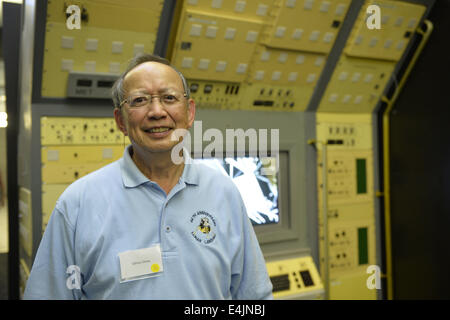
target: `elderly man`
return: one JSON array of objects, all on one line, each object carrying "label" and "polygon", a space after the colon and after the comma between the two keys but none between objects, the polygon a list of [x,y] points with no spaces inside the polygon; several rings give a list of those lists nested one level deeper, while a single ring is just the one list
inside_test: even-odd
[{"label": "elderly man", "polygon": [[194,162],[175,164],[170,155],[179,140],[172,136],[177,129],[190,129],[195,117],[195,103],[189,96],[189,91],[185,78],[167,60],[153,55],[145,54],[135,57],[113,86],[114,115],[118,128],[131,140],[131,145],[126,148],[122,158],[78,180],[66,189],[57,202],[37,253],[24,295],[28,299],[272,299],[272,287],[258,243],[239,192],[231,180],[215,170]]}]

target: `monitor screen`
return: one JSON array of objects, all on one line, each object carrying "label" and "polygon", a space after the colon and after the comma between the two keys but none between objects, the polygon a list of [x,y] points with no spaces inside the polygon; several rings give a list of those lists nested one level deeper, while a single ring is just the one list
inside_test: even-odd
[{"label": "monitor screen", "polygon": [[195,159],[206,165],[217,169],[225,175],[230,176],[240,192],[246,207],[247,213],[253,225],[258,225],[275,224],[279,222],[279,207],[278,200],[279,192],[275,157],[267,157],[263,158],[253,157],[238,157],[234,158],[226,157],[222,159],[216,158]]}]

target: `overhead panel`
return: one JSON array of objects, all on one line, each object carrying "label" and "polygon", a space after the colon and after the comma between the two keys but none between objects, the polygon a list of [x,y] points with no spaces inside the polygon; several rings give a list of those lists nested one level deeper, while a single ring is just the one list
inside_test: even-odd
[{"label": "overhead panel", "polygon": [[387,84],[390,80],[395,67],[395,63],[390,61],[369,59],[355,58],[350,57],[344,54],[340,58],[321,101],[319,108],[319,112],[362,113],[370,113],[379,101]]},{"label": "overhead panel", "polygon": [[354,28],[351,33],[344,51],[347,56],[397,61],[401,58],[426,9],[424,6],[399,1],[377,0],[366,1],[365,8],[371,5],[375,5],[380,8],[381,18],[381,29],[369,29],[366,23],[370,14],[367,14],[365,10],[360,12]]},{"label": "overhead panel", "polygon": [[261,31],[262,23],[254,20],[233,18],[209,13],[187,10],[182,17],[182,28],[179,34],[179,38],[172,63],[179,67],[185,76],[189,79],[204,79],[220,81],[227,81],[242,82],[245,78],[251,58],[256,46]]},{"label": "overhead panel", "polygon": [[327,55],[335,42],[336,36],[350,4],[350,0],[313,2],[311,8],[307,4],[306,8],[298,1],[223,1],[189,0],[184,2],[181,12],[171,60],[187,78],[190,85],[192,95],[199,108],[220,109],[278,111],[302,111],[306,109],[318,80],[326,63]]},{"label": "overhead panel", "polygon": [[[360,12],[341,56],[332,76],[318,108],[318,112],[361,113],[369,113],[373,111],[378,103],[392,75],[398,61],[403,55],[426,9],[424,6],[400,1],[380,0],[370,0],[365,2]],[[372,5],[380,7],[380,29],[368,28],[368,20],[370,16],[367,12],[367,8]]]},{"label": "overhead panel", "polygon": [[81,0],[71,1],[69,5],[76,5],[80,8],[81,20],[80,29],[75,28],[71,29],[67,26],[67,21],[70,15],[65,13],[70,2],[59,0],[47,1],[47,14],[45,34],[45,45],[42,78],[42,97],[66,98],[69,73],[74,72],[92,74],[117,75],[125,69],[126,62],[136,54],[142,52],[153,52],[161,14],[163,2],[158,0],[140,0],[129,2],[117,0]]},{"label": "overhead panel", "polygon": [[337,34],[347,13],[351,0],[324,1],[316,0],[287,0],[285,1],[274,1],[271,13],[272,19],[269,19],[269,25],[263,36],[262,43],[270,47],[280,48],[292,50],[328,53],[331,49],[336,39]]}]

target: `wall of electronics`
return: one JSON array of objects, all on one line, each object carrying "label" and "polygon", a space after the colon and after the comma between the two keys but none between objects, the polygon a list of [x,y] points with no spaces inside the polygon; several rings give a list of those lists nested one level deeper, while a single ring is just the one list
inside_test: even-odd
[{"label": "wall of electronics", "polygon": [[[368,265],[379,265],[380,226],[377,222],[376,191],[377,172],[374,168],[378,152],[374,140],[376,108],[410,46],[415,32],[430,7],[420,1],[371,0],[262,0],[255,1],[191,0],[180,1],[136,0],[126,2],[118,0],[48,0],[33,8],[34,1],[26,1],[25,10],[36,10],[36,28],[24,30],[24,42],[36,36],[37,44],[28,50],[41,50],[34,61],[35,69],[23,70],[33,78],[33,88],[40,88],[36,98],[22,101],[22,108],[32,114],[21,123],[22,138],[19,144],[40,162],[36,164],[23,162],[25,178],[21,184],[21,196],[24,211],[21,223],[21,279],[25,279],[56,200],[69,184],[87,174],[121,157],[125,146],[129,143],[116,128],[109,99],[112,84],[131,58],[139,52],[152,52],[164,42],[168,51],[155,51],[170,60],[187,78],[192,97],[196,102],[199,120],[240,119],[235,122],[250,128],[265,124],[267,129],[280,128],[280,144],[287,155],[282,179],[271,179],[259,174],[246,175],[251,168],[260,168],[259,159],[226,159],[214,165],[241,183],[254,184],[260,188],[260,195],[273,202],[269,207],[255,212],[253,221],[264,220],[264,228],[289,228],[289,219],[300,215],[309,229],[318,229],[317,234],[303,235],[301,249],[274,239],[272,245],[282,248],[278,256],[266,250],[267,266],[274,285],[274,297],[282,299],[378,299],[379,293],[366,287]],[[366,23],[369,16],[366,10],[372,4],[381,8],[381,29],[368,29]],[[80,7],[81,29],[68,29],[67,24],[69,4]],[[305,179],[306,172],[314,172],[314,196],[307,196],[305,189],[294,184]],[[282,197],[293,198],[312,205],[309,210],[289,207]],[[314,164],[294,163],[303,157],[289,157],[289,149],[294,154],[314,154]],[[316,151],[305,142],[309,139],[316,140]],[[164,21],[171,21],[171,28],[161,29]],[[281,195],[280,184],[291,190]],[[223,121],[223,131],[234,124]],[[283,216],[282,210],[289,210],[289,215]]]}]

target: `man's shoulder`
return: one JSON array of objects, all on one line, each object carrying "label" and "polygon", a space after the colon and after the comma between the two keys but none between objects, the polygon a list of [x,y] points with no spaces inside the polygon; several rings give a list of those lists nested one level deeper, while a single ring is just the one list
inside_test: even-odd
[{"label": "man's shoulder", "polygon": [[58,202],[63,201],[70,201],[74,199],[79,199],[84,196],[98,196],[99,192],[101,192],[102,188],[109,188],[114,184],[113,182],[120,178],[120,165],[119,160],[113,162],[98,169],[80,178],[69,185],[61,195]]}]

